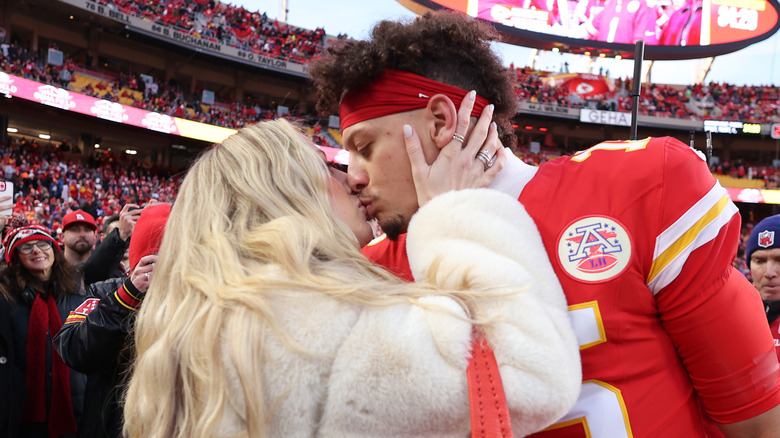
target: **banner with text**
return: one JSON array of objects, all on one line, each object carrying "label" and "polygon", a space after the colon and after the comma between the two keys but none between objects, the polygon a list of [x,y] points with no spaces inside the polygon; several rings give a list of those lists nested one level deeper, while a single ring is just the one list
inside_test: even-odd
[{"label": "banner with text", "polygon": [[137,30],[179,43],[197,51],[207,52],[232,58],[239,62],[264,68],[276,69],[303,76],[308,76],[308,69],[306,65],[269,57],[243,50],[204,38],[197,37],[183,31],[152,22],[146,18],[120,12],[115,7],[101,4],[94,0],[58,0],[70,5],[125,24],[129,28]]},{"label": "banner with text", "polygon": [[577,118],[579,114],[579,109],[559,106],[551,104],[527,102],[519,102],[519,106],[518,108],[519,112],[535,113],[539,113],[566,118]]},{"label": "banner with text", "polygon": [[629,113],[606,111],[587,109],[580,109],[580,122],[593,123],[606,125],[625,126],[631,126],[632,115]]},{"label": "banner with text", "polygon": [[24,99],[67,111],[70,111],[111,121],[143,128],[158,132],[192,138],[214,143],[219,143],[228,136],[236,132],[235,130],[192,121],[145,110],[98,98],[77,93],[64,89],[0,72],[0,94]]}]

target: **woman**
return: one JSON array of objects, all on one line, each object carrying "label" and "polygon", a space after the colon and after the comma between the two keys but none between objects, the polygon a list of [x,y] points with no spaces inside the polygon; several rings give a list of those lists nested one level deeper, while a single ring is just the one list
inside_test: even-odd
[{"label": "woman", "polygon": [[5,240],[5,260],[7,264],[0,272],[0,295],[10,308],[10,325],[13,366],[18,376],[24,376],[25,392],[11,395],[18,405],[2,415],[13,417],[12,427],[18,430],[18,437],[52,437],[67,436],[76,432],[76,421],[81,411],[85,381],[84,376],[69,369],[52,347],[52,338],[57,334],[69,312],[80,305],[84,297],[78,293],[78,285],[76,273],[64,259],[58,246],[47,229],[38,225],[29,225],[24,218],[14,218]]},{"label": "woman", "polygon": [[[425,204],[409,227],[408,243],[421,249],[411,263],[416,276],[431,283],[406,284],[366,260],[358,250],[373,237],[363,206],[346,185],[346,174],[328,168],[314,147],[282,120],[249,126],[203,154],[186,175],[170,216],[153,280],[138,316],[136,331],[137,360],[127,393],[124,428],[130,437],[295,436],[468,436],[469,408],[466,373],[473,324],[483,330],[497,355],[516,436],[539,430],[563,415],[578,397],[580,374],[577,345],[567,319],[565,301],[533,224],[515,200],[490,190],[466,190],[444,194]],[[497,144],[496,130],[483,115],[463,152],[472,160],[486,138]],[[475,170],[484,175],[485,167],[477,160]],[[422,201],[431,193],[418,186]],[[516,246],[505,248],[505,239],[513,239]],[[460,139],[449,146],[461,151]]]}]

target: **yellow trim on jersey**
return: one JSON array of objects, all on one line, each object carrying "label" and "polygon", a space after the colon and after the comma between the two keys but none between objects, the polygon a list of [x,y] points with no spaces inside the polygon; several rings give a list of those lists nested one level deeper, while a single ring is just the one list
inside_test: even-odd
[{"label": "yellow trim on jersey", "polygon": [[383,233],[379,236],[371,240],[366,246],[373,246],[381,242],[387,238],[387,235]]},{"label": "yellow trim on jersey", "polygon": [[634,437],[624,398],[620,389],[603,381],[591,379],[583,381],[581,395],[574,407],[558,422],[541,431],[543,436],[545,432],[572,427],[580,426],[582,430],[572,430],[564,435],[575,436],[573,432],[582,432],[586,438],[616,437],[627,438]]},{"label": "yellow trim on jersey", "polygon": [[[598,302],[596,300],[568,306],[569,316],[575,329],[575,333],[578,337],[579,347],[582,350],[607,342],[606,333]],[[598,339],[587,339],[588,342],[584,342],[580,335],[587,332],[598,333]],[[591,313],[583,312],[577,313],[578,310],[583,311],[591,310]]]},{"label": "yellow trim on jersey", "polygon": [[662,253],[659,257],[655,258],[648,277],[648,283],[652,282],[658,274],[686,249],[694,240],[704,226],[719,216],[725,208],[729,201],[728,197],[724,197],[709,211],[700,219],[667,250]]},{"label": "yellow trim on jersey", "polygon": [[652,139],[649,137],[641,140],[623,141],[605,141],[583,151],[579,151],[572,156],[571,161],[580,162],[587,160],[591,156],[592,152],[598,150],[617,151],[622,150],[625,152],[631,152],[645,149],[648,143]]},{"label": "yellow trim on jersey", "polygon": [[692,207],[674,224],[660,234],[657,238],[653,263],[647,278],[647,283],[653,293],[656,293],[673,281],[692,252],[717,237],[721,228],[729,222],[737,210],[722,187],[716,182],[712,189],[698,202]]}]

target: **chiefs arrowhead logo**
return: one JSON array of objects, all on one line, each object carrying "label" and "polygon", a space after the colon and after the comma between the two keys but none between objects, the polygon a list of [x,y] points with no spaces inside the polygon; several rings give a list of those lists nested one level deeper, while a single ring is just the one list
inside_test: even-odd
[{"label": "chiefs arrowhead logo", "polygon": [[581,95],[585,95],[593,92],[596,89],[591,84],[584,82],[577,84],[575,92]]}]

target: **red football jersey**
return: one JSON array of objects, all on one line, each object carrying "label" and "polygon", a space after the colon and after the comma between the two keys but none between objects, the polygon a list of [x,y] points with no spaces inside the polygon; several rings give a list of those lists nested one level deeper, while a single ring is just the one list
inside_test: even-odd
[{"label": "red football jersey", "polygon": [[406,254],[406,234],[401,234],[396,242],[391,242],[385,234],[373,240],[360,251],[369,259],[379,264],[396,276],[410,282],[414,281]]},{"label": "red football jersey", "polygon": [[780,317],[773,322],[770,326],[771,333],[773,337],[775,345],[776,353],[779,363],[780,361]]},{"label": "red football jersey", "polygon": [[[735,422],[750,418],[780,403],[777,360],[760,299],[752,285],[730,266],[738,243],[740,218],[736,208],[695,151],[671,137],[627,142],[605,142],[572,156],[543,163],[518,198],[536,223],[551,261],[566,294],[570,316],[580,344],[583,372],[583,390],[575,407],[555,425],[533,437],[589,437],[596,438],[641,437],[705,437],[697,396],[711,417],[722,422]],[[386,240],[375,247],[373,259],[382,264],[379,248],[394,246]],[[399,264],[396,251],[393,262]]]}]

